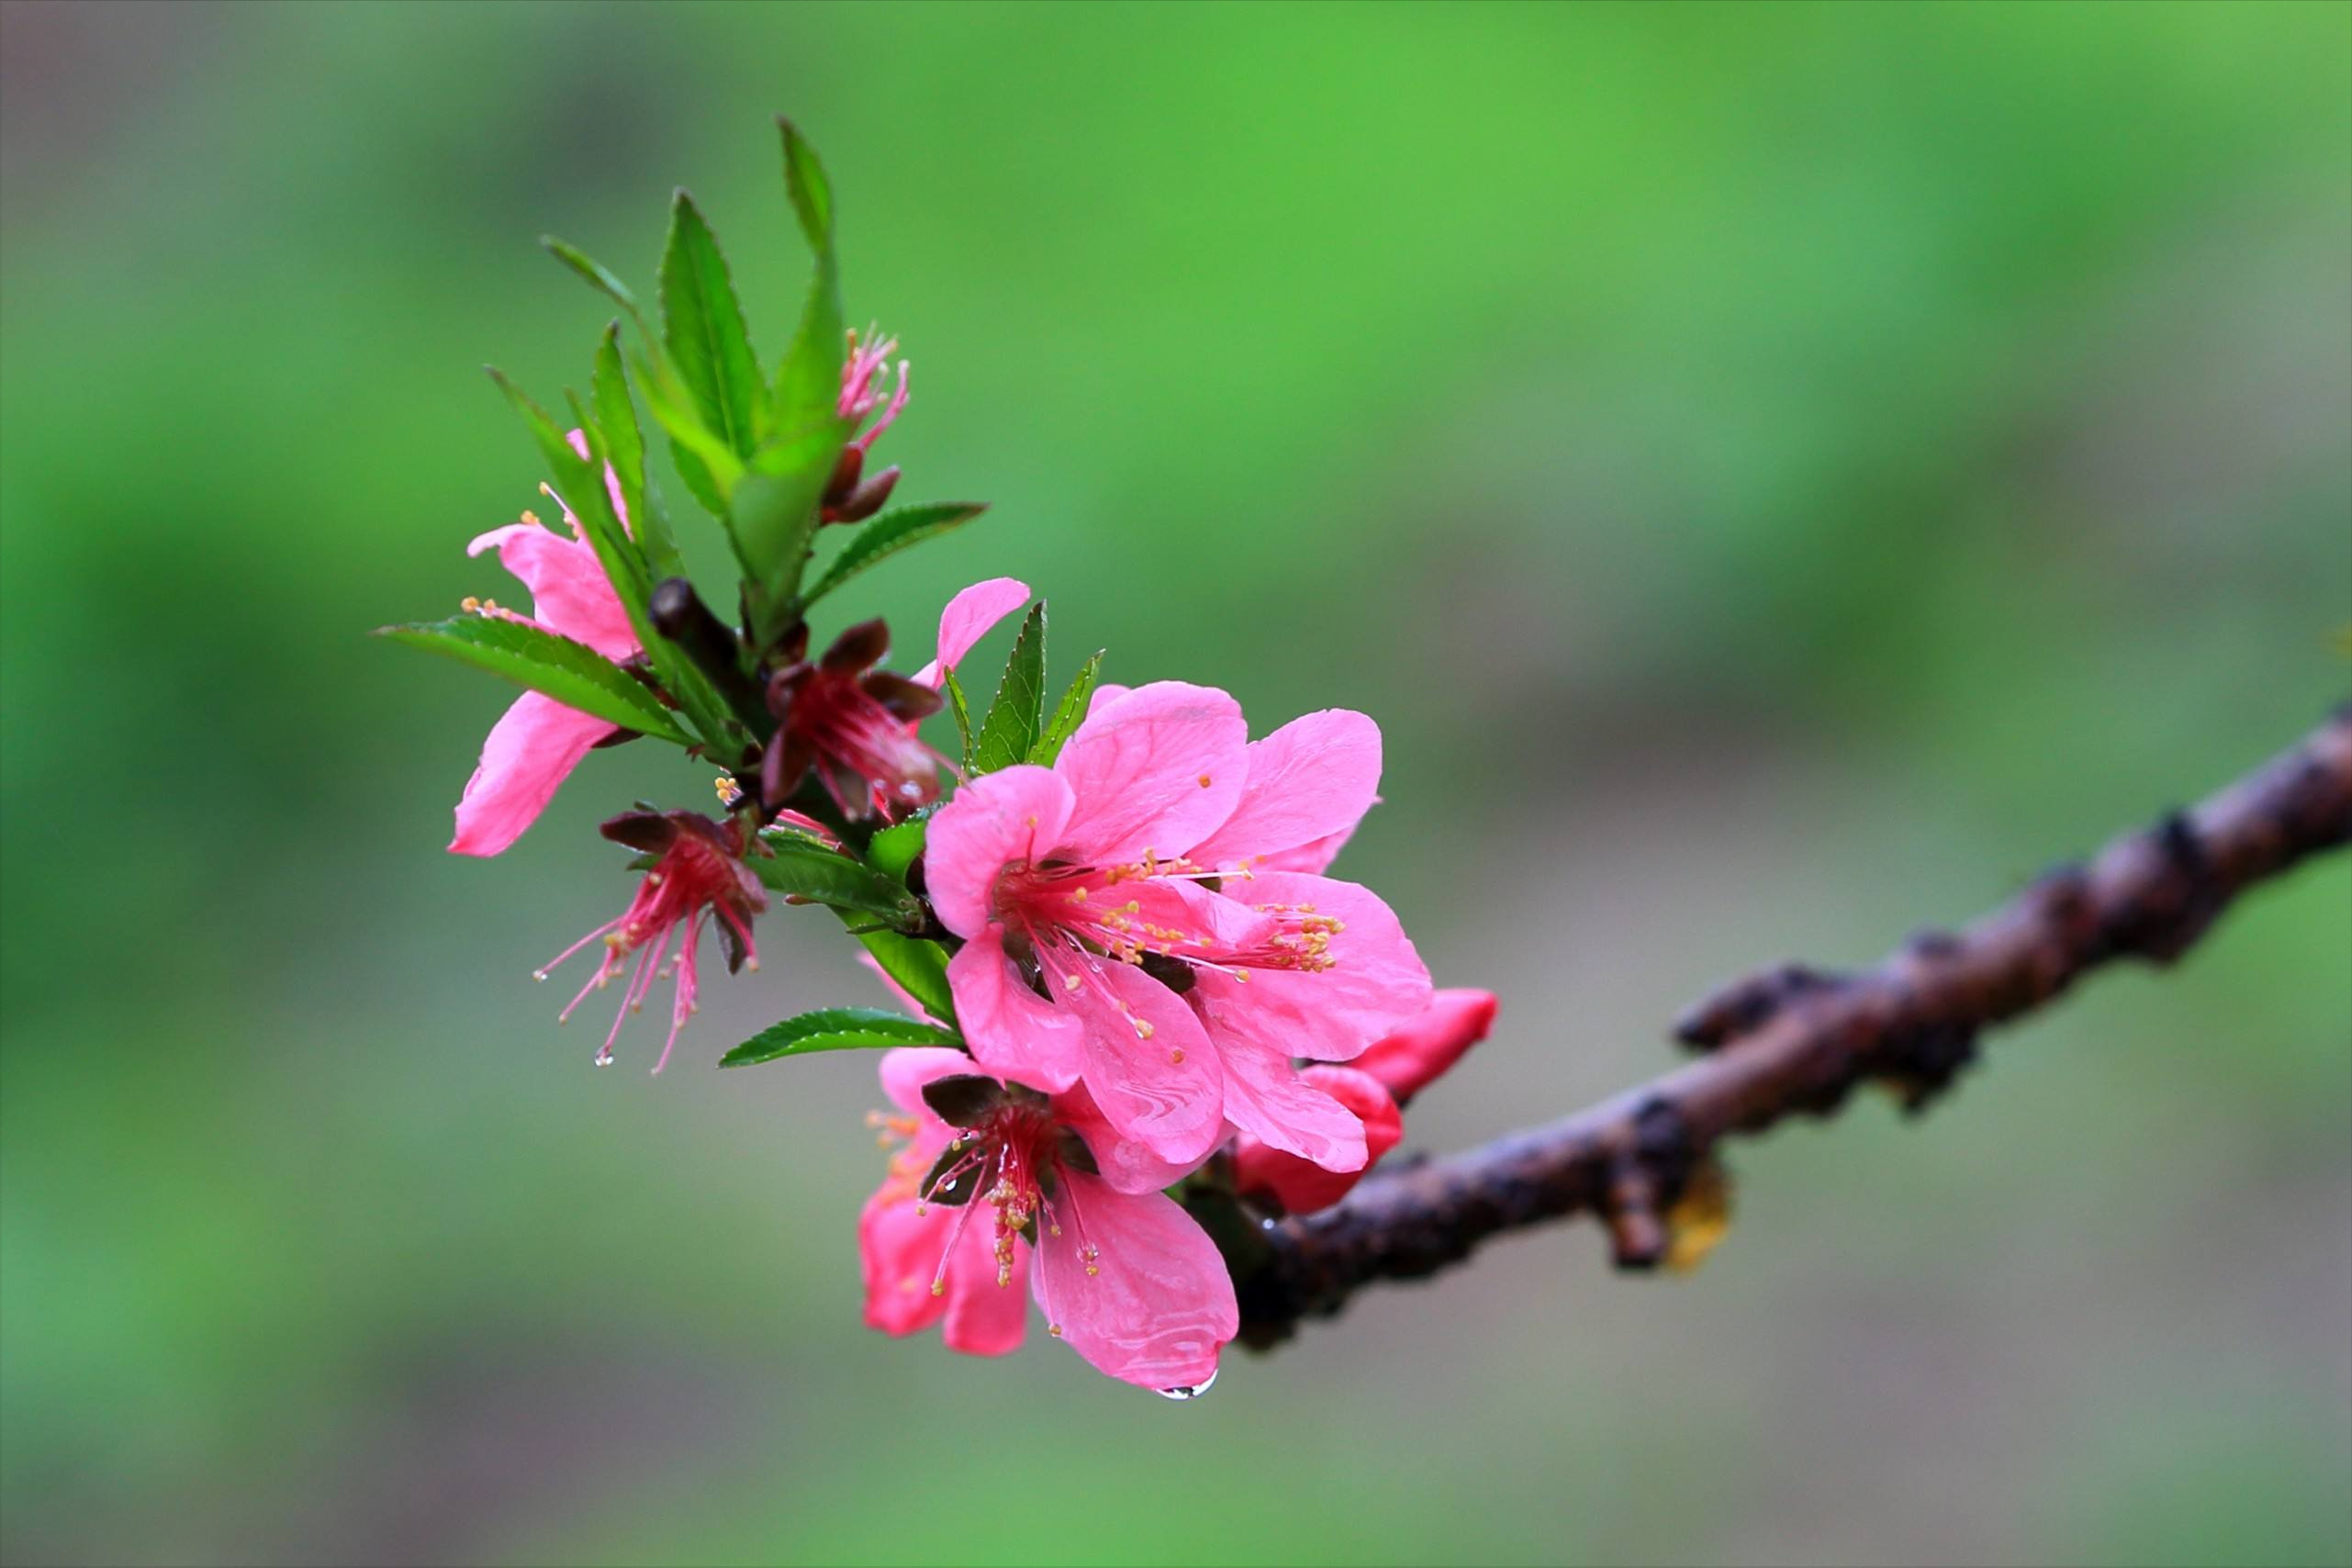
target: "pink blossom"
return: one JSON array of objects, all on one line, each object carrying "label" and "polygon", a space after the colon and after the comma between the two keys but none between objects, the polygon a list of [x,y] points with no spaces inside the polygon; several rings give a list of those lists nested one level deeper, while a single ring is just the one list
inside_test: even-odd
[{"label": "pink blossom", "polygon": [[1319,876],[1323,846],[1349,831],[1372,802],[1379,771],[1379,732],[1364,715],[1337,711],[1309,715],[1251,745],[1238,703],[1222,690],[1168,681],[1137,688],[1094,709],[1051,767],[1011,767],[970,782],[931,821],[925,855],[929,891],[943,924],[967,940],[948,969],[958,1014],[976,1059],[991,1072],[1059,1091],[1082,1081],[1118,1135],[1163,1160],[1197,1160],[1234,1127],[1334,1170],[1361,1169],[1367,1153],[1360,1118],[1294,1071],[1293,1057],[1348,1060],[1428,1002],[1428,975],[1392,912],[1365,888]]},{"label": "pink blossom", "polygon": [[941,702],[935,689],[875,666],[889,651],[887,623],[878,619],[849,627],[815,662],[801,657],[770,678],[766,700],[778,725],[763,758],[761,789],[767,802],[780,805],[812,769],[846,816],[895,815],[926,805],[938,795],[939,756],[915,736],[915,726]]},{"label": "pink blossom", "polygon": [[917,682],[936,690],[944,686],[946,671],[958,666],[975,644],[1007,615],[1025,605],[1031,595],[1027,584],[1013,577],[1001,577],[973,584],[954,596],[943,610],[939,624],[937,657],[912,678]]},{"label": "pink blossom", "polygon": [[1290,1214],[1311,1213],[1337,1202],[1402,1137],[1402,1108],[1488,1033],[1498,1005],[1495,994],[1482,990],[1451,989],[1435,991],[1428,1008],[1370,1047],[1347,1067],[1310,1066],[1300,1076],[1346,1105],[1363,1121],[1368,1156],[1362,1170],[1342,1173],[1327,1170],[1245,1133],[1235,1143],[1235,1180],[1238,1192],[1270,1196]]},{"label": "pink blossom", "polygon": [[1238,1332],[1238,1304],[1222,1256],[1190,1216],[1158,1188],[1184,1173],[1177,1167],[1099,1169],[1094,1151],[1105,1129],[1080,1093],[1051,1098],[973,1073],[971,1059],[951,1049],[907,1047],[886,1052],[879,1068],[884,1090],[898,1111],[875,1117],[886,1146],[905,1139],[859,1218],[868,1324],[898,1336],[938,1323],[949,1348],[980,1356],[1008,1353],[1023,1340],[1025,1314],[1014,1286],[1024,1274],[1052,1333],[1107,1375],[1157,1390],[1196,1389],[1215,1377],[1220,1348]]},{"label": "pink blossom", "polygon": [[845,420],[862,421],[879,407],[883,407],[881,416],[868,430],[849,442],[849,448],[864,455],[907,406],[909,362],[902,358],[897,364],[896,386],[884,407],[883,391],[889,381],[889,358],[899,347],[895,336],[883,336],[876,327],[869,326],[862,341],[855,329],[850,330],[836,413]]},{"label": "pink blossom", "polygon": [[1500,1002],[1493,991],[1451,987],[1435,992],[1427,1010],[1371,1047],[1352,1066],[1384,1083],[1400,1107],[1406,1104],[1426,1087],[1449,1070],[1473,1047],[1488,1036]]},{"label": "pink blossom", "polygon": [[[594,746],[619,732],[610,722],[581,712],[539,692],[526,692],[513,703],[487,736],[479,761],[456,807],[452,852],[486,857],[501,853],[534,822],[566,778]],[[629,617],[568,507],[563,511],[572,537],[549,530],[529,512],[521,521],[485,532],[470,543],[469,555],[496,547],[501,562],[531,592],[533,605],[529,617],[469,599],[466,608],[532,622],[621,663],[642,653]],[[617,512],[627,524],[616,476],[607,465],[607,485]],[[585,438],[574,431],[570,443],[586,456]]]},{"label": "pink blossom", "polygon": [[730,971],[758,966],[751,920],[767,908],[767,891],[743,859],[743,832],[733,819],[721,823],[691,812],[642,812],[626,813],[601,824],[605,837],[658,857],[623,913],[592,931],[534,974],[541,980],[581,948],[601,938],[605,948],[596,970],[559,1015],[566,1022],[588,996],[628,971],[621,1005],[595,1059],[598,1066],[609,1065],[621,1026],[631,1014],[640,1010],[655,979],[677,978],[668,1033],[654,1070],[658,1072],[666,1063],[685,1020],[698,1010],[698,947],[706,916],[718,936]]},{"label": "pink blossom", "polygon": [[1382,1081],[1350,1065],[1314,1064],[1300,1070],[1300,1079],[1340,1103],[1361,1120],[1367,1154],[1363,1167],[1354,1171],[1333,1171],[1267,1144],[1249,1133],[1238,1136],[1234,1148],[1235,1190],[1244,1194],[1270,1196],[1288,1214],[1305,1214],[1327,1207],[1347,1193],[1367,1170],[1402,1140],[1403,1124],[1399,1105]]}]

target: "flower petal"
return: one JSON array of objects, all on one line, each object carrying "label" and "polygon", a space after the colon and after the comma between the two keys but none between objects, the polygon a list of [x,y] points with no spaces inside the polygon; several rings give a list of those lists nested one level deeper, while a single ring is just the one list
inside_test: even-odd
[{"label": "flower petal", "polygon": [[940,1121],[923,1098],[922,1089],[940,1078],[975,1071],[973,1059],[962,1052],[942,1047],[899,1047],[884,1051],[879,1065],[879,1082],[887,1097],[900,1109],[945,1132],[946,1124]]},{"label": "flower petal", "polygon": [[1075,802],[1062,836],[1065,846],[1088,864],[1107,865],[1137,860],[1148,848],[1165,857],[1181,855],[1210,835],[1238,802],[1247,772],[1247,726],[1238,703],[1226,691],[1180,682],[1160,682],[1140,687],[1095,711],[1080,725],[1053,767],[1070,788]]},{"label": "flower petal", "polygon": [[1128,686],[1115,683],[1103,682],[1098,683],[1090,695],[1088,711],[1090,717],[1095,711],[1111,701],[1128,694],[1134,689]]},{"label": "flower petal", "polygon": [[1084,1019],[1084,1080],[1088,1092],[1119,1137],[1136,1140],[1160,1159],[1182,1164],[1204,1159],[1223,1137],[1222,1074],[1218,1058],[1198,1019],[1174,992],[1134,966],[1109,960],[1083,972],[1079,989],[1059,991],[1065,1010]]},{"label": "flower petal", "polygon": [[533,600],[532,619],[549,630],[587,645],[613,661],[625,660],[641,651],[629,619],[591,546],[580,539],[569,539],[534,523],[516,523],[490,531],[471,541],[467,554],[476,555],[495,546],[503,566],[528,587]]},{"label": "flower petal", "polygon": [[1238,1312],[1231,1280],[1218,1250],[1190,1215],[1163,1193],[1121,1195],[1098,1178],[1065,1170],[1056,1216],[1063,1234],[1046,1238],[1034,1278],[1038,1303],[1064,1338],[1089,1362],[1110,1376],[1152,1389],[1196,1387],[1215,1375],[1219,1350],[1238,1332]]},{"label": "flower petal", "polygon": [[1103,1181],[1120,1193],[1159,1192],[1192,1173],[1202,1162],[1196,1159],[1181,1162],[1163,1159],[1145,1146],[1117,1134],[1081,1082],[1053,1098],[1054,1116],[1066,1127],[1079,1134],[1095,1160]]},{"label": "flower petal", "polygon": [[1007,615],[1023,607],[1031,597],[1028,585],[1007,576],[976,583],[956,594],[943,610],[939,624],[937,657],[912,678],[935,690],[944,685],[943,669],[956,666],[977,642]]},{"label": "flower petal", "polygon": [[[1242,1193],[1270,1193],[1289,1214],[1307,1214],[1331,1205],[1354,1186],[1363,1172],[1328,1170],[1245,1134],[1236,1139],[1234,1168],[1236,1188]],[[1366,1152],[1366,1170],[1402,1139],[1403,1123],[1396,1103],[1378,1080],[1351,1067],[1318,1065],[1303,1070],[1298,1076],[1307,1084],[1343,1103],[1361,1119]]]},{"label": "flower petal", "polygon": [[1349,1060],[1428,1006],[1432,991],[1428,971],[1392,911],[1374,894],[1354,883],[1299,873],[1270,872],[1226,885],[1232,895],[1260,910],[1278,904],[1338,918],[1342,928],[1329,941],[1332,967],[1320,972],[1264,969],[1250,971],[1246,1005],[1272,1012],[1275,1019],[1252,1027],[1260,1037],[1283,1037],[1290,1055],[1330,1060]]},{"label": "flower petal", "polygon": [[1028,1299],[1024,1284],[1029,1262],[1027,1243],[1015,1238],[1010,1279],[1000,1284],[992,1228],[985,1213],[973,1215],[957,1241],[947,1267],[946,1316],[942,1327],[943,1340],[950,1349],[969,1355],[999,1356],[1019,1349],[1025,1334]]},{"label": "flower petal", "polygon": [[[1236,1128],[1262,1143],[1333,1172],[1359,1172],[1368,1161],[1366,1128],[1360,1114],[1294,1070],[1289,1054],[1275,1043],[1218,1029],[1215,1035],[1226,1082],[1224,1114]],[[1197,993],[1223,977],[1204,976]],[[1222,984],[1235,991],[1247,990],[1225,980]],[[1243,1018],[1258,1017],[1242,1010],[1236,1014]],[[1383,1089],[1378,1098],[1388,1101]]]},{"label": "flower petal", "polygon": [[922,1214],[913,1201],[890,1195],[894,1185],[888,1182],[867,1201],[859,1219],[859,1248],[865,1302],[865,1320],[870,1327],[899,1337],[916,1332],[941,1317],[948,1305],[930,1289],[948,1237],[954,1211],[934,1205]]},{"label": "flower petal", "polygon": [[1053,1004],[1029,987],[1004,949],[1001,927],[987,925],[972,937],[948,964],[947,977],[958,1016],[975,1060],[989,1072],[1051,1093],[1065,1089],[1079,1079],[1084,1065],[1081,1021],[1073,1010]]},{"label": "flower petal", "polygon": [[1303,716],[1248,746],[1248,773],[1238,805],[1211,838],[1190,852],[1204,866],[1229,866],[1249,858],[1258,860],[1350,832],[1374,801],[1382,767],[1382,739],[1377,725],[1366,715],[1348,710],[1329,710]]},{"label": "flower petal", "polygon": [[1499,1006],[1495,994],[1482,990],[1452,988],[1436,991],[1428,1009],[1401,1025],[1354,1060],[1355,1068],[1383,1082],[1400,1105],[1407,1102],[1451,1067],[1472,1047],[1487,1036]]},{"label": "flower petal", "polygon": [[972,937],[991,922],[991,899],[999,876],[1010,863],[1040,859],[1060,844],[1072,806],[1071,790],[1053,770],[1022,764],[973,779],[931,819],[925,836],[924,871],[929,896],[943,924],[958,935]]},{"label": "flower petal", "polygon": [[525,692],[508,710],[486,737],[479,762],[455,810],[456,831],[448,849],[460,854],[492,857],[511,845],[537,818],[567,775],[599,742],[616,731],[610,722],[570,708],[539,692]]}]

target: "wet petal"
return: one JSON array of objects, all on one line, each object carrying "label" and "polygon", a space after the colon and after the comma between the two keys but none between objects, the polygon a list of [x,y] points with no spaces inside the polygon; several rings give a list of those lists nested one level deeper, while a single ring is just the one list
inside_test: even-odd
[{"label": "wet petal", "polygon": [[940,1078],[975,1071],[974,1060],[963,1052],[946,1047],[900,1047],[884,1051],[878,1067],[881,1087],[892,1103],[902,1110],[942,1129],[940,1137],[947,1136],[922,1096],[923,1088]]},{"label": "wet petal", "polygon": [[920,1215],[916,1202],[890,1196],[894,1185],[889,1182],[868,1200],[859,1218],[859,1247],[865,1301],[865,1319],[869,1327],[898,1336],[917,1332],[940,1317],[947,1310],[947,1303],[930,1289],[949,1236],[953,1211],[935,1205]]},{"label": "wet petal", "polygon": [[[1368,1159],[1365,1126],[1360,1114],[1294,1068],[1289,1054],[1277,1044],[1219,1030],[1215,1035],[1225,1076],[1225,1116],[1238,1129],[1263,1144],[1334,1172],[1361,1171]],[[1383,1090],[1377,1098],[1389,1100]]]},{"label": "wet petal", "polygon": [[1081,1022],[1070,1009],[1055,1005],[1031,990],[1005,952],[999,926],[985,926],[949,962],[947,976],[958,1016],[975,1060],[988,1072],[1050,1092],[1066,1089],[1079,1078],[1083,1066]]},{"label": "wet petal", "polygon": [[1215,1375],[1219,1350],[1238,1331],[1238,1304],[1223,1258],[1197,1224],[1173,1201],[1159,1193],[1120,1195],[1098,1178],[1066,1170],[1055,1214],[1063,1234],[1045,1238],[1034,1279],[1039,1305],[1074,1350],[1097,1369],[1115,1378],[1152,1389],[1198,1385]]},{"label": "wet petal", "polygon": [[1001,1284],[989,1214],[976,1212],[955,1245],[955,1253],[948,1265],[943,1340],[951,1349],[965,1354],[997,1357],[1018,1349],[1024,1339],[1029,1293],[1025,1287],[1031,1249],[1017,1238],[1013,1242],[1013,1261],[1009,1279]]},{"label": "wet petal", "polygon": [[1137,1141],[1161,1161],[1197,1164],[1223,1138],[1222,1077],[1218,1058],[1198,1019],[1174,992],[1134,966],[1106,960],[1081,972],[1077,990],[1057,989],[1066,1009],[1084,1019],[1084,1080],[1088,1091],[1118,1137]]}]

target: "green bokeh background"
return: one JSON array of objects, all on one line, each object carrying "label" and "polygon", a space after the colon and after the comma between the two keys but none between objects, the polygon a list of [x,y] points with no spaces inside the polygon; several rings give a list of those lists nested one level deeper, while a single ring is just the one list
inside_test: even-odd
[{"label": "green bokeh background", "polygon": [[767,116],[789,109],[818,138],[840,189],[851,309],[903,335],[917,396],[889,445],[913,498],[991,498],[986,521],[866,580],[913,665],[954,587],[1013,572],[1051,598],[1058,666],[1107,644],[1112,678],[1222,683],[1267,726],[1314,706],[1361,706],[1387,731],[1386,800],[1340,865],[1389,894],[1443,980],[1504,993],[1497,1036],[1413,1114],[1412,1142],[1444,1148],[1587,1100],[1668,1063],[1661,1024],[1709,981],[1783,955],[1844,963],[1995,902],[2048,862],[2220,781],[2303,730],[2352,680],[2330,637],[2352,609],[2352,8],[2282,7],[76,7],[12,5],[0,35],[0,561],[6,1023],[0,1161],[0,1551],[12,1562],[2337,1562],[2352,1559],[2352,884],[2341,860],[2257,895],[2176,976],[2117,975],[1995,1044],[1990,1067],[1916,1126],[1876,1103],[1741,1150],[1735,1232],[1691,1281],[1615,1278],[1589,1228],[1518,1238],[1434,1284],[1381,1292],[1182,1406],[1107,1382],[1048,1342],[992,1364],[859,1327],[853,1215],[877,1176],[869,1058],[715,1073],[724,1045],[782,1011],[871,995],[824,919],[778,911],[758,975],[721,983],[665,1076],[641,1031],[608,1073],[528,973],[627,893],[591,825],[639,792],[700,804],[708,774],[645,745],[594,756],[525,841],[494,863],[445,856],[449,808],[506,689],[363,635],[512,585],[462,545],[534,501],[530,444],[475,366],[490,358],[543,393],[582,381],[602,308],[532,243],[552,230],[649,283],[670,185],[689,183],[724,236],[764,353],[780,353],[801,277]]}]

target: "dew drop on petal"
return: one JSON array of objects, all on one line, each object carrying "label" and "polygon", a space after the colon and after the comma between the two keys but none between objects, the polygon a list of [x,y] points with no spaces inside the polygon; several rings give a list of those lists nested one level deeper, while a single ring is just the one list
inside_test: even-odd
[{"label": "dew drop on petal", "polygon": [[1173,1387],[1156,1391],[1161,1397],[1175,1401],[1190,1401],[1206,1394],[1215,1383],[1218,1373],[1213,1371],[1208,1378],[1198,1384]]}]

